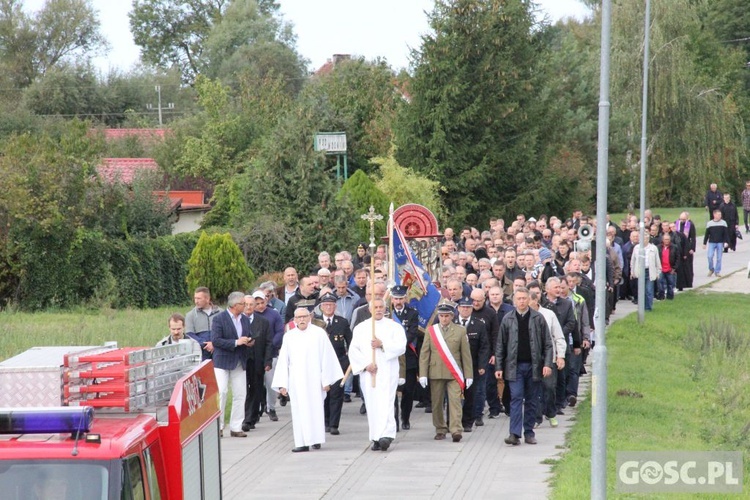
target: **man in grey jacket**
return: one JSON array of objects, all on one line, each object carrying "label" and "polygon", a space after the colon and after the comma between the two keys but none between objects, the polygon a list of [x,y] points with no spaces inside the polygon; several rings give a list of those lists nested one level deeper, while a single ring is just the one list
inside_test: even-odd
[{"label": "man in grey jacket", "polygon": [[526,444],[536,444],[534,429],[540,387],[542,378],[550,376],[553,362],[553,346],[546,321],[540,313],[529,308],[529,290],[523,286],[514,292],[514,301],[515,311],[506,315],[502,320],[496,350],[496,370],[495,375],[497,379],[505,379],[509,385],[511,394],[510,427],[510,434],[505,440],[506,444],[519,445],[522,430]]}]

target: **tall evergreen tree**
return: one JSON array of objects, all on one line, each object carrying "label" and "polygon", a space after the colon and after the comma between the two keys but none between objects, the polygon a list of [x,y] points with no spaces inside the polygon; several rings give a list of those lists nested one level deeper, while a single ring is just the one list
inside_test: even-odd
[{"label": "tall evergreen tree", "polygon": [[429,21],[433,32],[423,36],[421,49],[413,52],[414,77],[409,86],[411,101],[400,117],[397,132],[398,160],[438,181],[445,187],[444,200],[450,216],[456,224],[484,222],[490,214],[501,214],[529,184],[539,179],[538,123],[542,118],[538,100],[540,77],[536,69],[543,48],[530,2],[526,0],[437,0]]}]

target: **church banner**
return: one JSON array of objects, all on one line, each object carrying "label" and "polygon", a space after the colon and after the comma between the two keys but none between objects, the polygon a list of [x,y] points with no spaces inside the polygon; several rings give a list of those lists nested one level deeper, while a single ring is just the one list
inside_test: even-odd
[{"label": "church banner", "polygon": [[419,327],[424,332],[431,322],[437,305],[441,298],[441,294],[432,282],[430,275],[426,271],[411,249],[403,235],[396,225],[392,224],[391,242],[393,246],[392,251],[394,263],[394,274],[393,279],[396,285],[406,286],[408,290],[406,300],[407,304],[416,309],[419,315]]}]

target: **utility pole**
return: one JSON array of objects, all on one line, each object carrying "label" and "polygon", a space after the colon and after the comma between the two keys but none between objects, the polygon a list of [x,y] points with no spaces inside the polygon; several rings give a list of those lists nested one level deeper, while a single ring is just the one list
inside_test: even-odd
[{"label": "utility pole", "polygon": [[[645,321],[645,259],[646,237],[644,219],[645,215],[646,195],[647,144],[647,129],[648,97],[650,37],[650,0],[646,0],[644,43],[643,78],[642,101],[642,120],[640,186],[640,213],[639,236],[639,251],[638,306],[638,322],[642,325]],[[650,269],[651,274],[659,270]]]},{"label": "utility pole", "polygon": [[[596,346],[593,352],[594,357],[591,393],[592,420],[591,465],[591,498],[597,500],[606,500],[607,492],[606,444],[607,440],[607,349],[605,341],[606,279],[606,272],[596,272],[595,318]],[[601,41],[599,117],[598,122],[598,152],[597,213],[596,253],[597,269],[603,269],[606,256],[606,218],[608,194],[608,169],[610,102],[610,60],[611,38],[611,0],[602,0],[601,22],[602,26]]]},{"label": "utility pole", "polygon": [[[155,91],[157,92],[158,100],[158,115],[159,127],[162,128],[163,126],[162,112],[161,89],[161,85],[155,85]],[[167,103],[167,109],[174,109],[174,103]],[[154,107],[150,104],[147,104],[147,109],[151,110]]]}]

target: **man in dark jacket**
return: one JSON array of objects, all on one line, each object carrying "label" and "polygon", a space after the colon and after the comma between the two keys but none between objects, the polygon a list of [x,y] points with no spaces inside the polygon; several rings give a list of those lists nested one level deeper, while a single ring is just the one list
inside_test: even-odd
[{"label": "man in dark jacket", "polygon": [[[345,373],[349,367],[348,349],[352,340],[352,333],[348,321],[344,318],[335,314],[338,297],[334,293],[329,293],[320,298],[320,307],[322,315],[313,319],[313,324],[325,330],[337,356],[343,373]],[[340,435],[339,425],[344,398],[344,390],[339,381],[331,385],[324,402],[325,431],[333,435]]]},{"label": "man in dark jacket", "polygon": [[248,319],[250,323],[250,336],[256,340],[250,349],[251,353],[247,363],[246,372],[247,391],[245,401],[245,416],[242,427],[243,433],[255,428],[255,424],[259,421],[265,401],[264,380],[265,371],[270,371],[273,365],[273,333],[267,320],[259,314],[255,314],[255,298],[251,295],[244,295],[244,309],[243,313]]},{"label": "man in dark jacket", "polygon": [[244,416],[243,403],[246,399],[247,385],[245,372],[255,340],[251,335],[251,326],[247,317],[242,314],[244,309],[244,292],[236,291],[229,295],[227,301],[227,309],[217,314],[211,323],[211,342],[214,347],[213,360],[215,373],[219,390],[219,400],[221,412],[220,424],[220,435],[223,436],[224,412],[228,388],[231,382],[232,390],[232,403],[229,423],[230,427],[230,435],[234,437],[244,437],[248,435],[241,428]]},{"label": "man in dark jacket", "polygon": [[419,325],[419,315],[416,309],[406,306],[407,286],[396,286],[391,289],[392,304],[392,319],[401,324],[405,331],[407,344],[404,356],[405,375],[404,384],[399,387],[402,397],[400,404],[401,416],[401,429],[410,430],[410,416],[412,411],[418,376],[419,360],[418,342],[420,334]]},{"label": "man in dark jacket", "polygon": [[551,375],[553,359],[553,348],[546,321],[540,313],[529,308],[529,291],[524,287],[515,291],[514,298],[515,312],[507,314],[501,322],[498,342],[495,355],[496,359],[495,376],[498,379],[504,378],[510,386],[511,397],[510,426],[510,434],[505,440],[506,444],[519,445],[522,431],[526,444],[536,444],[534,429],[539,391],[542,378]]},{"label": "man in dark jacket", "polygon": [[458,303],[458,317],[454,321],[466,329],[472,360],[474,384],[464,391],[465,398],[462,419],[463,432],[472,432],[473,425],[477,416],[482,416],[475,414],[475,396],[479,385],[485,386],[484,377],[490,356],[490,349],[488,328],[484,321],[473,314],[474,308],[473,301],[469,298],[463,298]]},{"label": "man in dark jacket", "polygon": [[302,306],[312,313],[317,304],[318,294],[315,290],[313,281],[308,277],[303,277],[299,282],[299,286],[294,295],[288,300],[285,316],[285,324],[292,320],[296,308]]},{"label": "man in dark jacket", "polygon": [[[580,349],[582,340],[580,334],[576,329],[576,321],[572,301],[561,297],[561,289],[560,278],[552,277],[547,281],[545,288],[546,294],[541,298],[540,305],[554,312],[562,328],[567,348],[564,354],[565,360],[565,365],[569,365],[571,361],[572,349]],[[556,386],[554,402],[556,415],[563,415],[562,409],[567,405],[566,393],[567,383],[567,372],[565,368],[559,369],[555,367],[556,373]],[[548,398],[548,403],[552,404],[552,398]],[[563,358],[562,353],[557,353]],[[541,390],[545,391],[544,385]]]},{"label": "man in dark jacket", "polygon": [[729,250],[736,251],[737,234],[739,226],[739,219],[738,210],[734,203],[731,200],[731,194],[723,194],[723,203],[721,207],[722,218],[727,224],[729,240],[729,245],[723,249],[726,254]]},{"label": "man in dark jacket", "polygon": [[723,201],[723,197],[722,193],[718,189],[717,184],[712,183],[709,189],[706,194],[704,203],[709,213],[710,218],[715,210],[720,209]]}]

